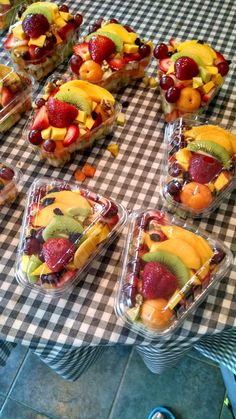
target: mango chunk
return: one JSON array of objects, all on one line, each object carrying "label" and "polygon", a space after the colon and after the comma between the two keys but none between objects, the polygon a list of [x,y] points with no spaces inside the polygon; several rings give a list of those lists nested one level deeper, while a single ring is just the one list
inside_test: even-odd
[{"label": "mango chunk", "polygon": [[89,116],[87,116],[85,123],[86,127],[89,129],[91,129],[93,126],[95,122],[95,121],[90,114]]},{"label": "mango chunk", "polygon": [[50,139],[51,131],[52,131],[52,127],[50,125],[49,127],[41,131],[41,135],[44,140]]},{"label": "mango chunk", "polygon": [[138,52],[139,46],[135,44],[124,44],[123,50],[124,52],[129,54],[130,53],[134,53]]},{"label": "mango chunk", "polygon": [[26,36],[22,28],[22,25],[20,24],[14,27],[12,32],[13,32],[14,37],[20,40],[24,40]]},{"label": "mango chunk", "polygon": [[209,82],[202,86],[201,88],[201,92],[204,94],[205,94],[209,93],[212,88],[214,88],[215,85],[213,81],[209,81]]},{"label": "mango chunk", "polygon": [[188,170],[190,160],[191,156],[191,152],[185,148],[181,149],[179,149],[175,156],[178,162],[184,169],[184,170]]},{"label": "mango chunk", "polygon": [[67,130],[66,128],[62,128],[52,127],[51,134],[51,139],[55,141],[60,141],[64,140],[65,136],[66,136]]},{"label": "mango chunk", "polygon": [[118,144],[112,143],[108,145],[107,149],[114,157],[118,157],[117,156],[119,152],[119,148]]},{"label": "mango chunk", "polygon": [[222,172],[217,178],[214,184],[216,190],[218,191],[222,189],[229,183],[229,179],[227,175],[225,174],[227,173]]},{"label": "mango chunk", "polygon": [[77,121],[83,123],[85,123],[87,115],[86,112],[79,110],[78,114],[76,118]]},{"label": "mango chunk", "polygon": [[37,38],[31,38],[28,43],[29,46],[32,45],[40,47],[43,47],[44,43],[46,39],[46,35],[42,35]]},{"label": "mango chunk", "polygon": [[215,84],[216,85],[218,86],[223,84],[224,82],[224,80],[220,73],[218,73],[218,74],[212,77],[212,80]]},{"label": "mango chunk", "polygon": [[213,75],[219,74],[218,73],[218,68],[215,66],[206,66],[207,71],[211,73]]},{"label": "mango chunk", "polygon": [[58,17],[55,21],[56,25],[60,28],[61,28],[66,25],[66,24],[65,20],[61,17]]},{"label": "mango chunk", "polygon": [[69,20],[73,18],[73,16],[69,13],[65,12],[61,12],[61,10],[59,13],[61,18],[65,21],[67,22]]},{"label": "mango chunk", "polygon": [[122,126],[122,128],[125,124],[125,114],[123,113],[119,113],[117,119],[117,124],[118,126]]}]

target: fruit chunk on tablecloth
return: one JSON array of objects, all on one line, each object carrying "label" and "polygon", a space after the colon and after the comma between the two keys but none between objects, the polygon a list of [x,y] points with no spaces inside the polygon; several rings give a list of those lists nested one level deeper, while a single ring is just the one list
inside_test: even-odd
[{"label": "fruit chunk on tablecloth", "polygon": [[121,206],[112,200],[85,189],[78,188],[75,184],[48,179],[39,179],[33,184],[29,193],[28,204],[25,213],[19,250],[16,274],[19,284],[44,292],[48,292],[54,295],[60,295],[73,284],[78,282],[80,275],[93,259],[101,250],[105,243],[109,243],[119,231],[126,219],[125,212]]},{"label": "fruit chunk on tablecloth", "polygon": [[104,19],[98,19],[92,26],[88,35],[78,44],[73,47],[74,53],[70,62],[70,66],[75,78],[77,78],[97,84],[111,91],[118,91],[120,88],[130,84],[133,80],[140,79],[144,76],[145,70],[150,62],[152,54],[152,43],[143,39],[127,25],[123,25],[115,19],[111,19],[107,21]]},{"label": "fruit chunk on tablecloth", "polygon": [[53,82],[49,82],[46,86],[42,96],[38,97],[36,101],[36,109],[28,125],[27,132],[28,141],[32,144],[39,154],[41,159],[46,159],[48,163],[54,166],[61,166],[71,159],[73,153],[92,146],[95,140],[105,136],[112,128],[116,118],[118,108],[115,103],[115,100],[111,93],[100,87],[85,81],[77,80],[66,81],[53,79]]},{"label": "fruit chunk on tablecloth", "polygon": [[153,53],[158,62],[158,73],[163,111],[164,113],[166,122],[172,121],[180,116],[188,113],[193,114],[200,112],[206,108],[217,93],[219,89],[224,83],[224,78],[227,74],[229,70],[230,61],[227,61],[223,55],[208,44],[198,40],[189,40],[179,43],[176,39],[171,39],[168,45],[163,43],[156,45]]},{"label": "fruit chunk on tablecloth", "polygon": [[73,43],[77,40],[79,29],[83,19],[81,14],[71,14],[67,5],[58,6],[54,3],[48,2],[37,2],[28,6],[22,13],[22,9],[20,9],[16,23],[10,28],[10,32],[4,44],[5,49],[9,51],[12,60],[17,68],[26,70],[34,79],[39,80],[43,78],[50,73],[71,54]]},{"label": "fruit chunk on tablecloth", "polygon": [[7,131],[20,119],[22,114],[31,108],[31,96],[32,90],[31,81],[25,73],[21,72],[17,73],[10,67],[0,63],[0,133],[3,133]]},{"label": "fruit chunk on tablecloth", "polygon": [[222,126],[209,123],[185,119],[179,119],[166,127],[166,157],[163,166],[163,175],[161,181],[162,194],[171,209],[184,216],[203,216],[208,214],[219,206],[222,201],[236,186],[235,165],[236,141],[236,135],[227,130]]},{"label": "fruit chunk on tablecloth", "polygon": [[187,225],[162,210],[137,211],[129,217],[129,228],[122,260],[123,269],[116,301],[116,311],[128,327],[146,337],[153,338],[173,332],[197,306],[203,297],[207,295],[211,288],[228,270],[232,262],[231,252],[219,241],[203,233],[192,226]]}]

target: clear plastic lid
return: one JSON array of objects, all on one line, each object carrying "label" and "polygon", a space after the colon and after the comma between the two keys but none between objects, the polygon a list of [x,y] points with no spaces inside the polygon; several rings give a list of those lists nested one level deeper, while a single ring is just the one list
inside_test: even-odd
[{"label": "clear plastic lid", "polygon": [[23,72],[16,72],[10,67],[0,63],[0,84],[1,88],[0,93],[0,133],[6,131],[19,119],[21,114],[27,110],[31,109],[32,86],[31,79]]},{"label": "clear plastic lid", "polygon": [[212,289],[229,270],[233,260],[232,254],[222,242],[213,236],[207,235],[200,230],[169,214],[161,209],[132,212],[128,220],[128,230],[122,258],[122,270],[116,300],[116,312],[129,328],[147,338],[154,339],[174,332],[182,323],[188,315],[192,313]]},{"label": "clear plastic lid", "polygon": [[123,207],[109,198],[79,187],[74,183],[45,178],[35,180],[28,194],[28,199],[24,216],[18,252],[16,268],[16,277],[19,284],[42,294],[58,297],[62,296],[66,291],[79,282],[88,270],[93,259],[100,254],[105,245],[109,245],[122,228],[126,221],[127,215]]},{"label": "clear plastic lid", "polygon": [[0,206],[2,206],[6,204],[11,203],[16,199],[18,193],[18,189],[20,185],[22,176],[22,173],[15,167],[7,162],[0,161]]},{"label": "clear plastic lid", "polygon": [[183,217],[199,217],[206,216],[217,208],[225,197],[227,197],[236,185],[235,165],[236,141],[236,135],[221,124],[217,124],[202,118],[191,119],[187,118],[180,118],[166,126],[165,133],[165,156],[163,160],[161,180],[160,181],[161,193],[169,210]]}]

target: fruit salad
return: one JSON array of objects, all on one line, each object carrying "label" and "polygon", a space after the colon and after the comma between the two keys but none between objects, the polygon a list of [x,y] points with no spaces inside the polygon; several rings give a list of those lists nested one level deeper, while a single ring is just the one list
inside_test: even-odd
[{"label": "fruit salad", "polygon": [[21,117],[23,113],[30,109],[32,104],[31,101],[32,90],[31,81],[25,73],[21,72],[18,73],[8,66],[0,64],[0,133],[3,133],[10,129]]},{"label": "fruit salad", "polygon": [[140,38],[138,34],[132,30],[129,26],[120,24],[116,19],[110,19],[108,22],[103,19],[98,19],[90,29],[90,33],[85,37],[83,41],[73,47],[74,53],[69,64],[75,77],[84,80],[97,84],[111,91],[117,91],[121,88],[131,83],[133,80],[143,78],[146,68],[150,62],[152,54],[152,42],[147,42]]},{"label": "fruit salad", "polygon": [[154,210],[141,211],[131,214],[128,233],[122,262],[123,269],[116,301],[116,312],[130,328],[146,337],[153,338],[173,332],[197,306],[217,282],[226,274],[233,260],[231,252],[225,247],[223,243],[204,234],[192,226],[185,224],[160,209]]},{"label": "fruit salad", "polygon": [[1,0],[0,3],[0,33],[6,30],[10,25],[16,9],[24,0]]},{"label": "fruit salad", "polygon": [[162,104],[166,122],[170,122],[183,115],[188,114],[195,114],[201,112],[207,106],[217,93],[219,89],[224,83],[224,78],[227,74],[229,70],[230,61],[227,61],[223,55],[214,49],[208,44],[198,40],[190,40],[179,43],[174,39],[171,39],[168,45],[163,43],[158,44],[154,49],[153,53],[158,62],[158,73]]},{"label": "fruit salad", "polygon": [[117,116],[117,106],[115,106],[115,100],[111,93],[103,88],[81,80],[71,80],[67,82],[53,79],[55,81],[47,83],[43,95],[36,100],[36,109],[30,122],[27,130],[28,140],[40,154],[40,158],[47,159],[48,163],[56,167],[61,166],[71,159],[72,153],[92,146],[94,141],[104,136],[110,131]]},{"label": "fruit salad", "polygon": [[7,163],[0,162],[0,206],[2,206],[6,204],[14,202],[17,196],[18,192],[18,188],[20,180],[20,172],[11,165]]},{"label": "fruit salad", "polygon": [[218,207],[222,201],[236,186],[235,164],[236,158],[236,135],[227,130],[221,126],[212,124],[200,119],[197,121],[180,118],[166,127],[165,137],[166,145],[166,156],[163,163],[163,175],[161,179],[161,186],[162,194],[168,204],[169,208],[175,211],[182,216],[201,217],[199,216],[207,215]]},{"label": "fruit salad", "polygon": [[18,15],[18,19],[15,24],[11,26],[9,35],[4,43],[5,49],[9,51],[13,62],[17,68],[26,70],[34,79],[39,80],[48,75],[72,53],[72,45],[77,40],[79,29],[83,19],[79,13],[74,16],[70,13],[67,5],[58,6],[52,2],[37,2],[30,5],[24,9],[20,9]]},{"label": "fruit salad", "polygon": [[93,258],[100,253],[105,244],[109,244],[120,230],[126,219],[126,213],[121,205],[117,204],[110,199],[84,189],[79,189],[77,185],[67,183],[62,180],[44,179],[35,180],[30,190],[21,233],[16,272],[17,279],[20,284],[34,289],[42,293],[57,296],[63,295],[64,291],[76,283],[89,267]]}]

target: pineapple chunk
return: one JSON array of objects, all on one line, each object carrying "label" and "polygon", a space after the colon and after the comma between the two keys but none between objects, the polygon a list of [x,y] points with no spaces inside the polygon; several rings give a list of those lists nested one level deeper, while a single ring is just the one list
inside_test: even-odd
[{"label": "pineapple chunk", "polygon": [[46,35],[41,35],[40,37],[36,38],[31,38],[28,43],[29,46],[32,45],[40,47],[43,47],[44,43],[46,39]]},{"label": "pineapple chunk", "polygon": [[135,44],[124,44],[124,48],[123,49],[124,53],[134,53],[138,52],[139,46]]},{"label": "pineapple chunk", "polygon": [[52,140],[56,141],[60,141],[64,140],[65,136],[66,136],[67,130],[66,128],[62,128],[52,127],[51,138]]},{"label": "pineapple chunk", "polygon": [[191,152],[185,148],[184,148],[177,151],[175,156],[177,160],[180,165],[180,166],[184,168],[184,170],[188,170],[190,160],[191,156]]},{"label": "pineapple chunk", "polygon": [[52,127],[50,125],[49,127],[41,131],[41,135],[44,140],[50,139],[51,131],[52,131]]},{"label": "pineapple chunk", "polygon": [[89,116],[87,116],[85,123],[86,127],[89,129],[91,129],[93,126],[95,122],[95,121],[90,114]]},{"label": "pineapple chunk", "polygon": [[206,66],[207,71],[211,73],[213,75],[219,74],[218,73],[218,68],[215,66]]},{"label": "pineapple chunk", "polygon": [[112,143],[108,145],[107,150],[115,157],[117,156],[119,152],[119,148],[118,144]]},{"label": "pineapple chunk", "polygon": [[69,20],[73,18],[73,16],[69,13],[65,12],[61,12],[61,10],[59,13],[61,18],[65,21],[67,22]]},{"label": "pineapple chunk", "polygon": [[65,20],[61,17],[59,17],[55,20],[55,24],[60,28],[61,28],[66,25],[66,24]]},{"label": "pineapple chunk", "polygon": [[117,125],[120,126],[124,126],[125,124],[125,114],[123,113],[119,113],[117,119]]},{"label": "pineapple chunk", "polygon": [[223,84],[224,80],[220,73],[218,73],[218,74],[212,77],[212,80],[215,84],[216,85],[218,86]]}]

